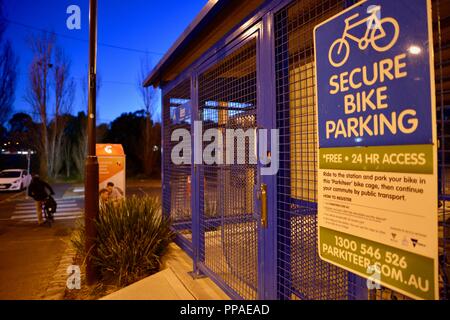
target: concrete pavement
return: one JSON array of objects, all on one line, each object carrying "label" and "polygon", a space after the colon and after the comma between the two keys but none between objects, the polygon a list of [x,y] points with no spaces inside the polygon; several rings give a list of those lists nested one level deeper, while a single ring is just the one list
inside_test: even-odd
[{"label": "concrete pavement", "polygon": [[179,247],[173,243],[169,247],[168,253],[163,258],[161,271],[144,279],[104,297],[100,300],[228,300],[230,299],[209,277],[203,277],[195,279],[190,275],[192,268],[192,259]]},{"label": "concrete pavement", "polygon": [[47,286],[60,259],[62,253],[66,248],[71,230],[64,226],[55,226],[51,228],[32,226],[15,222],[1,223],[0,230],[0,276],[0,299],[38,299],[45,293]]},{"label": "concrete pavement", "polygon": [[18,192],[14,191],[4,191],[0,192],[0,202],[7,201],[11,201],[17,198],[21,198],[21,199],[25,198],[25,194],[26,190]]},{"label": "concrete pavement", "polygon": [[19,193],[13,198],[3,198],[0,204],[0,299],[39,299],[44,296],[62,256],[68,245],[71,232],[75,226],[75,222],[81,214],[83,209],[83,199],[73,200],[61,198],[63,194],[70,185],[66,184],[58,184],[53,186],[59,207],[55,218],[55,222],[51,228],[37,226],[37,220],[34,207],[34,203],[31,199],[26,201],[23,193]]},{"label": "concrete pavement", "polygon": [[148,196],[156,197],[161,198],[161,180],[137,180],[131,179],[127,181],[127,189],[126,191],[127,195]]}]

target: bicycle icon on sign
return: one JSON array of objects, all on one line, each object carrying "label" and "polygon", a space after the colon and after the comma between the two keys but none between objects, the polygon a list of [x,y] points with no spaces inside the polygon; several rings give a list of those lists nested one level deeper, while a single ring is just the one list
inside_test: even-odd
[{"label": "bicycle icon on sign", "polygon": [[[345,64],[348,59],[350,52],[349,40],[353,40],[357,43],[360,50],[365,50],[370,44],[377,52],[384,52],[392,48],[398,39],[400,30],[398,22],[393,17],[380,18],[381,6],[370,6],[367,11],[371,15],[353,23],[350,22],[359,17],[359,13],[354,14],[345,20],[345,28],[342,37],[333,42],[329,50],[328,58],[332,66],[339,67]],[[367,24],[367,29],[363,37],[359,38],[356,36],[349,33],[349,31],[365,23]],[[385,46],[380,40],[389,37],[385,29],[388,25],[392,26],[394,30],[392,38]]]}]

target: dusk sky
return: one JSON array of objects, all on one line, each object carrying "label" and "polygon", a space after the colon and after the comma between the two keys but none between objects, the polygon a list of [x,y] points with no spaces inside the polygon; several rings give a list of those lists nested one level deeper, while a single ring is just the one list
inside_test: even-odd
[{"label": "dusk sky", "polygon": [[[98,35],[98,72],[102,80],[98,101],[99,116],[98,123],[111,121],[122,113],[142,109],[142,105],[137,86],[137,80],[141,62],[147,50],[150,63],[155,65],[178,37],[195,17],[207,1],[203,0],[191,0],[187,1],[173,0],[158,1],[154,0],[99,0]],[[72,110],[73,114],[85,109],[83,105],[82,82],[86,77],[88,65],[88,0],[6,0],[5,5],[5,15],[10,22],[5,37],[12,40],[14,49],[19,58],[19,76],[14,107],[14,112],[31,112],[30,107],[24,99],[25,89],[28,82],[28,71],[32,56],[27,41],[28,36],[42,32],[41,29],[52,31],[56,33],[58,43],[72,59],[72,74],[77,83],[76,99]],[[66,10],[69,5],[78,5],[81,9],[81,30],[69,30],[66,26],[67,15]],[[116,49],[102,44],[123,47],[131,50]],[[158,98],[157,103],[159,109],[160,103]],[[71,39],[76,38],[84,41]]]}]

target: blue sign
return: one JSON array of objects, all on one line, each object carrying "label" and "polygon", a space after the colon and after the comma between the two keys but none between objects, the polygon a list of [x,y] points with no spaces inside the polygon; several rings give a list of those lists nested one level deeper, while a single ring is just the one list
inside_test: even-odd
[{"label": "blue sign", "polygon": [[361,2],[353,8],[318,26],[315,30],[315,45],[319,144],[320,148],[334,147],[433,144],[431,104],[432,98],[430,75],[430,50],[428,21],[426,0],[370,0]]},{"label": "blue sign", "polygon": [[[439,295],[437,187],[436,134],[432,28],[431,23],[431,0],[366,0],[353,6],[317,26],[314,31],[316,72],[317,126],[319,145],[317,179],[318,228],[319,232],[318,249],[321,259],[415,299],[438,299]],[[355,253],[359,259],[350,258]]]},{"label": "blue sign", "polygon": [[178,106],[171,106],[170,110],[172,122],[173,124],[177,124],[186,123],[190,124],[191,120],[191,109],[190,100],[186,100],[188,101]]}]

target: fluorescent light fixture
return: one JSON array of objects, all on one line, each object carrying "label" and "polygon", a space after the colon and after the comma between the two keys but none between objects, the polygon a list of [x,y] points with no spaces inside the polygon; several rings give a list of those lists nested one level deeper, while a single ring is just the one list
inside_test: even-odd
[{"label": "fluorescent light fixture", "polygon": [[169,102],[172,104],[176,104],[179,105],[184,104],[190,101],[189,99],[174,98],[170,98]]},{"label": "fluorescent light fixture", "polygon": [[420,54],[422,50],[419,46],[413,45],[412,45],[408,48],[408,52],[414,55],[416,55]]}]

